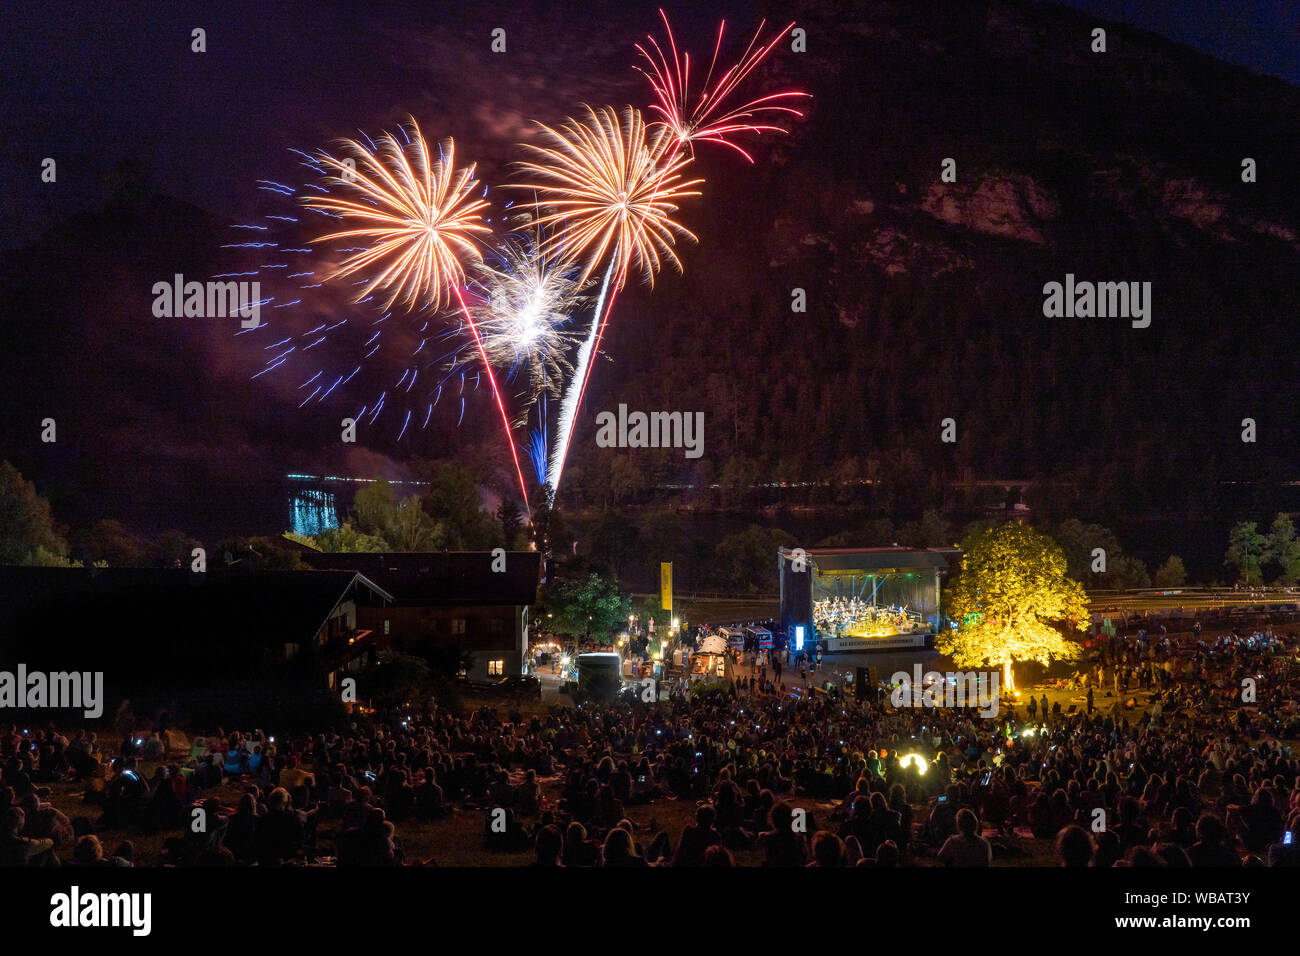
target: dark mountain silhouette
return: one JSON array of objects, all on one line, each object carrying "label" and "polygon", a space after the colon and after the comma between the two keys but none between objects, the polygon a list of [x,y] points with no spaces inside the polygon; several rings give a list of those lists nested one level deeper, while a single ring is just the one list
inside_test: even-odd
[{"label": "dark mountain silhouette", "polygon": [[[636,452],[629,499],[724,504],[726,495],[634,489],[662,485],[839,479],[860,490],[790,492],[787,503],[837,503],[906,520],[935,505],[963,515],[975,507],[961,483],[990,478],[1032,480],[1035,511],[1109,522],[1138,554],[1142,535],[1161,539],[1153,551],[1221,551],[1225,523],[1296,505],[1283,482],[1300,477],[1293,328],[1300,283],[1300,143],[1294,135],[1300,91],[1145,33],[1045,4],[898,1],[894,3],[805,3],[783,13],[809,30],[809,52],[776,60],[765,83],[796,83],[815,93],[809,115],[786,136],[759,139],[756,166],[704,144],[697,153],[706,196],[680,212],[700,242],[680,249],[686,273],[660,275],[653,290],[630,286],[619,299],[590,388],[560,502],[571,509],[607,501],[630,452],[595,448],[593,413],[617,407],[706,411],[705,456],[694,462],[674,452]],[[120,184],[103,209],[67,221],[25,249],[4,256],[0,364],[11,398],[1,454],[35,480],[67,523],[111,514],[138,528],[273,532],[284,520],[279,480],[286,471],[348,466],[337,444],[338,416],[300,414],[292,397],[252,375],[263,359],[223,327],[152,318],[150,285],[177,272],[201,278],[223,271],[227,221],[154,193],[135,176]],[[1042,286],[1070,273],[1082,280],[1151,282],[1154,300],[1148,329],[1118,318],[1045,319]],[[395,441],[395,428],[363,439],[377,455],[399,462],[498,442],[483,394],[473,397],[464,425]],[[57,445],[38,442],[41,418],[57,419]],[[1090,53],[1091,29],[1107,28],[1107,53]],[[956,160],[957,182],[940,182],[941,160]],[[955,419],[957,443],[940,442],[941,421]],[[807,313],[791,313],[792,289],[806,291]],[[1256,420],[1258,441],[1242,443],[1242,418]],[[1242,160],[1255,160],[1259,182],[1242,182]]]}]

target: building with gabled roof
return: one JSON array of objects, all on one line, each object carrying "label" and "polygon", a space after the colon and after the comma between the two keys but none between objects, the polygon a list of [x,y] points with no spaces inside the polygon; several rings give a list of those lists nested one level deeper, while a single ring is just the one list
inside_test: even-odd
[{"label": "building with gabled roof", "polygon": [[300,557],[316,569],[340,569],[361,573],[393,595],[393,601],[358,607],[359,621],[397,648],[429,656],[433,647],[469,658],[463,674],[472,681],[489,682],[527,672],[530,608],[536,602],[541,556],[535,551],[505,552],[330,553],[304,550]]},{"label": "building with gabled roof", "polygon": [[111,706],[124,699],[153,702],[158,707],[219,712],[222,700],[271,693],[279,706],[327,701],[338,692],[342,678],[374,660],[381,641],[358,620],[358,608],[392,605],[394,596],[359,572],[342,570],[259,570],[217,567],[202,574],[180,569],[22,567],[0,566],[0,655],[4,661],[25,663],[29,670],[101,671]]}]

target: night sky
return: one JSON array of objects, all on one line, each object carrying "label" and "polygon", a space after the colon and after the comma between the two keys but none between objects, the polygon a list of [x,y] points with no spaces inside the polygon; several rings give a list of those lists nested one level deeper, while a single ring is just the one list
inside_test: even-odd
[{"label": "night sky", "polygon": [[[581,102],[639,102],[642,86],[630,68],[632,44],[657,26],[656,4],[608,3],[573,5],[552,2],[508,3],[411,2],[339,3],[86,3],[10,0],[4,6],[0,55],[0,114],[7,144],[0,182],[7,213],[0,220],[0,248],[24,245],[60,218],[101,198],[103,181],[124,159],[140,162],[155,188],[224,216],[239,216],[255,197],[253,181],[284,165],[287,148],[311,146],[365,126],[392,125],[408,114],[475,149],[487,172],[508,157],[533,120],[556,121]],[[1072,0],[1070,7],[1147,29],[1252,70],[1300,83],[1300,14],[1289,0],[1220,3],[1216,0]],[[664,4],[681,35],[710,36],[714,16],[730,16],[741,32],[761,17],[798,19],[799,4],[708,3]],[[60,162],[57,187],[39,183],[39,162],[48,155]],[[507,29],[507,55],[489,52],[490,31],[498,25]],[[207,30],[207,53],[190,53],[190,30],[197,25]]]},{"label": "night sky", "polygon": [[[894,457],[902,474],[933,465],[936,485],[969,471],[980,477],[1023,478],[1095,464],[1151,490],[1165,484],[1146,464],[1163,460],[1164,448],[1129,448],[1185,427],[1187,458],[1253,473],[1233,430],[1244,413],[1281,407],[1270,382],[1296,380],[1284,354],[1196,309],[1239,310],[1247,323],[1279,320],[1268,276],[1294,283],[1292,160],[1277,110],[1291,110],[1300,70],[1295,4],[1076,0],[1068,4],[814,3],[665,4],[683,45],[706,51],[724,15],[732,54],[766,16],[769,31],[792,20],[810,25],[808,56],[778,50],[771,71],[815,96],[788,136],[764,136],[754,168],[724,151],[700,151],[708,204],[682,213],[701,241],[686,254],[685,274],[627,291],[593,382],[592,401],[688,402],[718,411],[700,481],[714,481],[732,458],[752,457],[774,471],[818,453],[813,470]],[[397,409],[358,445],[340,453],[338,408],[296,411],[310,368],[252,382],[263,354],[228,328],[151,320],[150,283],[179,271],[204,277],[244,266],[221,248],[233,227],[276,211],[257,181],[303,182],[296,149],[314,150],[361,131],[375,136],[414,115],[430,140],[450,136],[487,184],[503,183],[538,121],[557,125],[583,105],[647,105],[633,44],[661,28],[655,4],[481,3],[147,3],[100,5],[16,1],[4,5],[0,103],[6,146],[0,173],[0,255],[11,264],[0,281],[26,315],[6,317],[0,373],[19,378],[16,419],[31,423],[53,414],[67,427],[56,448],[35,443],[36,425],[12,430],[0,453],[36,481],[63,521],[119,514],[131,524],[276,530],[283,474],[333,467],[352,475],[402,477],[406,462],[497,449],[491,409],[440,408],[426,436],[400,438]],[[1147,338],[1041,324],[1037,289],[1092,262],[1118,279],[1159,273],[1161,317]],[[953,154],[980,176],[1012,173],[1062,202],[1014,240],[944,219],[924,203],[940,157]],[[1158,369],[1208,333],[1228,337],[1189,356],[1205,369],[1255,362],[1268,370],[1238,386],[1249,409],[1210,407],[1197,419],[1183,394],[1162,403],[1121,394],[1108,377],[1116,361]],[[950,457],[921,443],[950,408],[985,430]],[[1110,60],[1087,52],[1092,16],[1154,33],[1113,30]],[[789,288],[797,281],[814,288],[814,314],[787,326]],[[342,314],[343,291],[312,304],[298,332]],[[134,205],[107,206],[129,167],[145,180]],[[1269,175],[1241,191],[1237,165],[1248,148]],[[1004,342],[1003,303],[1024,308],[1023,339]],[[720,370],[767,386],[729,395],[709,379]],[[374,374],[346,399],[352,410],[395,381]],[[1286,437],[1272,429],[1272,467],[1291,476]],[[320,365],[346,374],[364,336]],[[144,483],[174,510],[160,515],[135,490]],[[592,468],[585,493],[598,497],[610,473]],[[58,160],[58,182],[41,183],[41,160]],[[192,28],[206,29],[206,53],[190,52]],[[505,55],[489,48],[495,27],[508,31]],[[259,512],[241,511],[255,487],[265,489]],[[1182,476],[1198,468],[1163,462]]]}]

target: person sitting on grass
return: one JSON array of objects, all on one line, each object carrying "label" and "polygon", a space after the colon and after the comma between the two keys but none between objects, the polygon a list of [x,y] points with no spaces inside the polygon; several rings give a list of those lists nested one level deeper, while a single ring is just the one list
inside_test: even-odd
[{"label": "person sitting on grass", "polygon": [[946,840],[938,853],[938,858],[945,866],[964,867],[985,867],[992,865],[992,850],[990,842],[977,833],[979,822],[977,817],[971,810],[963,808],[956,816],[957,833]]},{"label": "person sitting on grass", "polygon": [[784,801],[779,801],[773,805],[770,814],[770,828],[759,836],[759,845],[764,849],[764,867],[802,867],[808,862],[809,852],[806,834],[794,831],[794,811],[790,804]]},{"label": "person sitting on grass", "polygon": [[0,818],[0,867],[49,866],[58,866],[58,861],[53,852],[54,842],[51,838],[35,839],[22,836],[22,831],[25,825],[25,814],[19,806],[10,806]]},{"label": "person sitting on grass", "polygon": [[305,834],[301,820],[290,804],[290,796],[284,788],[278,787],[271,792],[268,801],[268,811],[258,819],[255,831],[255,854],[261,865],[279,865],[298,857],[305,842]]},{"label": "person sitting on grass", "polygon": [[[600,864],[600,846],[589,839],[586,828],[580,822],[572,821],[565,832],[565,842],[562,860],[563,865],[567,867],[594,867]],[[606,846],[609,842],[607,837]]]},{"label": "person sitting on grass", "polygon": [[19,803],[26,817],[26,822],[22,832],[23,836],[35,839],[52,839],[56,851],[73,845],[75,841],[75,834],[69,818],[51,804],[42,802],[37,793],[33,792],[26,795]]},{"label": "person sitting on grass", "polygon": [[705,850],[710,846],[721,843],[722,837],[714,825],[716,815],[712,805],[703,802],[697,807],[696,823],[685,827],[670,864],[675,867],[697,867],[703,865]]},{"label": "person sitting on grass", "polygon": [[644,868],[650,865],[644,858],[636,853],[632,835],[621,827],[616,827],[607,834],[602,852],[601,866],[619,868]]},{"label": "person sitting on grass", "polygon": [[78,840],[73,853],[73,864],[77,866],[90,867],[130,867],[132,863],[118,855],[113,856],[106,859],[104,855],[104,849],[98,837],[94,835],[85,835]]},{"label": "person sitting on grass", "polygon": [[423,775],[420,784],[415,788],[415,800],[414,811],[416,816],[422,819],[436,819],[446,815],[448,811],[445,802],[444,791],[439,785],[432,766],[421,771]]},{"label": "person sitting on grass", "polygon": [[843,867],[845,863],[845,848],[844,843],[836,834],[823,830],[815,834],[812,841],[812,850],[813,860],[806,866],[821,868],[830,868]]},{"label": "person sitting on grass", "polygon": [[551,824],[541,828],[538,832],[535,841],[536,861],[529,866],[536,868],[558,868],[562,865],[560,859],[563,848],[563,839],[559,830],[555,825]]},{"label": "person sitting on grass", "polygon": [[1087,831],[1077,824],[1070,824],[1059,831],[1055,839],[1054,849],[1060,866],[1068,868],[1085,868],[1091,865],[1094,851],[1092,841]]}]

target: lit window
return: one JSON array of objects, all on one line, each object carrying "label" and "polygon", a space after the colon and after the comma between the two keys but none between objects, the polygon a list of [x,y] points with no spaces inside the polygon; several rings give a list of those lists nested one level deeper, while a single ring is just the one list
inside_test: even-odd
[{"label": "lit window", "polygon": [[390,631],[390,622],[388,619],[384,619],[383,632],[385,635],[389,635]]},{"label": "lit window", "polygon": [[488,672],[489,676],[504,676],[504,660],[495,660],[488,663]]},{"label": "lit window", "polygon": [[456,618],[451,620],[451,633],[454,635],[464,635],[466,632],[466,618]]}]

